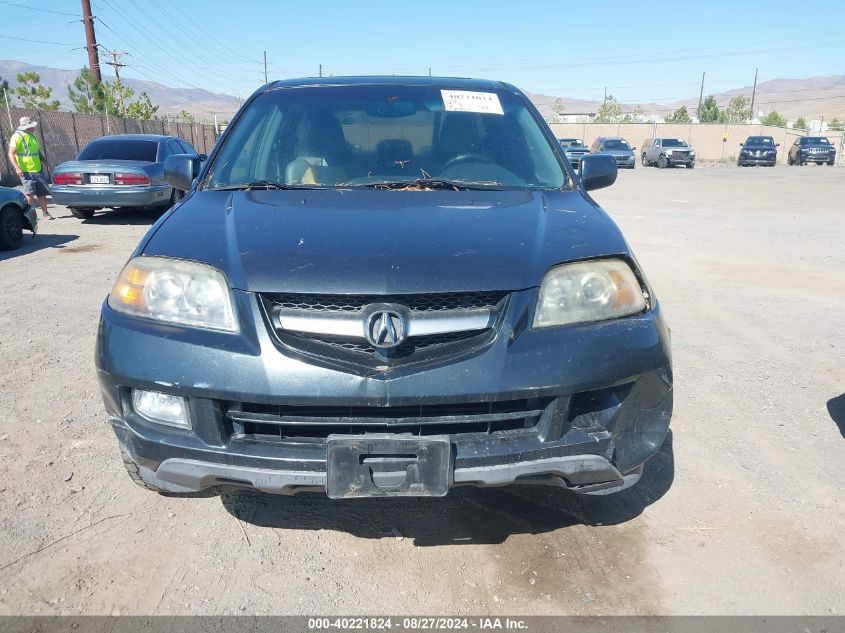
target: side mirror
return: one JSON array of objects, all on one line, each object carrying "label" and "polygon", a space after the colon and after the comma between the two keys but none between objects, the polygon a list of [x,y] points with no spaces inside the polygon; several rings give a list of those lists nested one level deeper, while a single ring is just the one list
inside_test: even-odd
[{"label": "side mirror", "polygon": [[611,185],[617,180],[618,170],[616,159],[612,156],[608,154],[591,154],[582,156],[580,161],[579,172],[582,187],[588,191],[607,187]]},{"label": "side mirror", "polygon": [[208,155],[204,153],[200,153],[199,156],[199,158],[200,162],[204,162],[208,159]]},{"label": "side mirror", "polygon": [[195,163],[197,172],[199,167],[199,162],[190,155],[184,154],[175,154],[165,158],[164,169],[164,174],[166,182],[176,189],[184,191],[190,190],[194,179]]},{"label": "side mirror", "polygon": [[780,146],[780,143],[776,143],[775,146],[778,147]]},{"label": "side mirror", "polygon": [[742,147],[743,145],[743,143],[739,143],[739,146]]},{"label": "side mirror", "polygon": [[636,151],[637,147],[636,148],[635,146],[631,148],[631,151]]}]

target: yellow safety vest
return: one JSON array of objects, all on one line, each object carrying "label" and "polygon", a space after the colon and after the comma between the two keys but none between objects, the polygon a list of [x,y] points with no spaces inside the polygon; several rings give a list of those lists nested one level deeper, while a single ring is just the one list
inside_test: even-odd
[{"label": "yellow safety vest", "polygon": [[16,131],[9,142],[15,147],[15,152],[18,165],[23,172],[39,173],[41,170],[40,149],[38,141],[35,136],[25,131]]}]

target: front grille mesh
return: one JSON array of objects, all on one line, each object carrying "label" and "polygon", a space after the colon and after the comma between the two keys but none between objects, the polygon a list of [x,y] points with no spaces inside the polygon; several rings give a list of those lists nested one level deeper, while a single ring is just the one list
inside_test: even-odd
[{"label": "front grille mesh", "polygon": [[375,303],[392,303],[402,305],[413,311],[425,311],[423,312],[495,307],[507,293],[503,292],[476,292],[474,293],[444,293],[409,295],[348,295],[282,294],[264,295],[272,304],[282,309],[313,311],[353,312],[361,310],[364,306]]},{"label": "front grille mesh", "polygon": [[421,436],[445,434],[454,435],[505,432],[536,428],[551,398],[532,398],[519,400],[479,403],[460,403],[444,405],[423,405],[382,407],[342,406],[267,405],[248,403],[232,404],[226,415],[232,424],[233,434],[237,439],[275,440],[294,440],[299,439],[324,441],[331,434],[359,434],[388,432]]}]

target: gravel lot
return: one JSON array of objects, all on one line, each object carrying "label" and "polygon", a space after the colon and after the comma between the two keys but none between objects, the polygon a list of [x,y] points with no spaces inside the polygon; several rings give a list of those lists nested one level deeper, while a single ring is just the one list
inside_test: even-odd
[{"label": "gravel lot", "polygon": [[845,614],[845,470],[845,169],[822,167],[755,169],[701,165],[696,170],[638,168],[595,196],[622,227],[658,293],[672,329],[676,387],[673,433],[637,487],[610,498],[583,499],[543,488],[461,489],[439,500],[331,502],[319,494],[288,498],[242,493],[196,498],[166,498],[135,487],[122,468],[115,438],[106,423],[95,378],[93,351],[99,306],[129,254],[154,217],[140,213],[109,214],[81,223],[60,206],[35,240],[25,237],[25,248],[0,258],[0,614],[472,613],[477,614]]}]

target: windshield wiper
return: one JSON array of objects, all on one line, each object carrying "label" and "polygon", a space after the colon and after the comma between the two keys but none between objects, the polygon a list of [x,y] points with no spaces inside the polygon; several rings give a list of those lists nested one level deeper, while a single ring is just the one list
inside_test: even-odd
[{"label": "windshield wiper", "polygon": [[317,189],[322,187],[315,185],[307,185],[289,184],[266,180],[257,180],[249,183],[240,183],[228,185],[224,185],[212,187],[206,190],[213,191],[253,190],[285,190],[308,189]]},{"label": "windshield wiper", "polygon": [[419,178],[421,179],[396,181],[381,181],[356,185],[369,188],[384,189],[421,189],[463,191],[470,190],[488,190],[500,188],[500,183],[492,181],[486,182],[470,182],[464,181],[433,178]]}]

